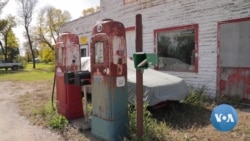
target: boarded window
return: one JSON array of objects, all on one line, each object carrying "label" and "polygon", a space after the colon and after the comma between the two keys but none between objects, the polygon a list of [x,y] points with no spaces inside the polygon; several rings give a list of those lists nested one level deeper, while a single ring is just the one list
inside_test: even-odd
[{"label": "boarded window", "polygon": [[197,52],[195,47],[196,41],[196,34],[197,30],[196,30],[195,26],[188,26],[186,27],[163,29],[157,31],[157,42],[158,62],[158,66],[159,70],[174,71],[191,71],[191,72],[195,71],[197,62],[196,63],[195,53]]},{"label": "boarded window", "polygon": [[246,21],[226,23],[221,24],[220,29],[219,37],[220,43],[220,65],[224,67],[238,67],[249,68],[250,66],[249,59],[250,61],[250,54],[249,56],[250,50],[250,20]]}]

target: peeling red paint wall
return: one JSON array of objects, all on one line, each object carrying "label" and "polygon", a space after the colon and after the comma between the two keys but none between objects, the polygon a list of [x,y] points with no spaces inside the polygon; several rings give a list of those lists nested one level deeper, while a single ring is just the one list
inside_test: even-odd
[{"label": "peeling red paint wall", "polygon": [[236,95],[242,97],[240,98],[249,99],[250,97],[250,69],[248,68],[222,68],[221,74],[220,85],[221,95],[230,95],[228,96]]}]

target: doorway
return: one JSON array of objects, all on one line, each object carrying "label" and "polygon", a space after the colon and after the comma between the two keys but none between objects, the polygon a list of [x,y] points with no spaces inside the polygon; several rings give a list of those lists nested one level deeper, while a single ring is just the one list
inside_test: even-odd
[{"label": "doorway", "polygon": [[219,49],[218,58],[218,89],[220,96],[236,96],[245,99],[250,100],[250,18],[246,18],[244,19],[234,20],[222,22],[218,24],[218,51]]}]

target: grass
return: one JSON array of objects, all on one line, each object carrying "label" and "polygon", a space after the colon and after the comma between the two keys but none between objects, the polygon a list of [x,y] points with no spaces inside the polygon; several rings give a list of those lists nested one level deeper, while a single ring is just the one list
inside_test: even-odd
[{"label": "grass", "polygon": [[133,106],[130,105],[129,108],[129,119],[128,131],[129,135],[123,140],[136,141],[140,140],[145,141],[159,140],[163,141],[166,140],[170,140],[171,138],[169,135],[169,128],[167,128],[167,126],[166,122],[160,121],[156,120],[158,119],[153,118],[153,116],[150,111],[149,111],[145,108],[148,106],[144,105],[143,114],[144,115],[143,124],[144,127],[143,132],[144,132],[142,137],[137,137],[136,132],[137,134],[136,127],[136,111]]},{"label": "grass", "polygon": [[48,64],[38,63],[36,67],[36,69],[30,69],[32,68],[32,64],[27,64],[27,65],[26,69],[16,71],[8,70],[0,70],[0,81],[14,81],[29,82],[44,81],[49,80],[53,80],[54,74],[53,70],[53,66],[52,64]]},{"label": "grass", "polygon": [[234,102],[233,106],[237,109],[239,120],[238,124],[233,131],[227,132],[225,133],[217,131],[210,123],[210,115],[213,109],[216,105],[225,102],[216,103],[216,101],[211,100],[204,96],[204,89],[191,89],[190,94],[184,102],[185,103],[172,102],[166,107],[161,108],[157,109],[148,108],[148,110],[144,107],[144,133],[141,139],[136,136],[136,123],[135,119],[136,115],[134,108],[130,109],[130,118],[129,131],[130,135],[128,140],[140,141],[141,140],[171,141],[219,141],[223,140],[232,141],[250,141],[250,123],[249,121],[250,117],[249,108],[244,107],[244,108],[237,106],[240,104],[235,101],[240,101],[234,98]]},{"label": "grass", "polygon": [[[250,112],[249,107],[245,106],[243,107],[237,105],[241,105],[241,101],[237,98],[229,99],[224,98],[217,101],[207,99],[204,95],[204,88],[199,89],[190,89],[190,94],[183,103],[171,102],[165,107],[155,109],[153,108],[144,106],[144,133],[142,138],[138,138],[136,135],[136,111],[133,106],[129,108],[129,116],[130,120],[129,125],[129,135],[126,140],[131,140],[138,141],[142,140],[177,141],[218,141],[222,140],[233,141],[250,141]],[[48,128],[55,129],[67,140],[90,140],[91,136],[85,134],[87,132],[80,132],[76,129],[72,128],[64,118],[52,110],[51,103],[51,95],[53,75],[52,69],[52,65],[42,64],[37,65],[38,70],[29,69],[29,63],[26,70],[0,72],[0,81],[12,80],[13,81],[24,82],[34,88],[35,90],[18,97],[18,102],[20,110],[20,114],[27,117],[33,124]],[[213,128],[210,122],[210,115],[214,107],[219,104],[228,102],[231,101],[229,104],[233,105],[237,109],[239,120],[238,124],[233,131],[222,133]]]},{"label": "grass", "polygon": [[0,81],[13,81],[30,82],[41,81],[52,80],[54,75],[54,72],[47,72],[38,70],[28,71],[23,70],[23,71],[14,72],[10,72],[2,74],[0,74],[1,78],[0,76]]},{"label": "grass", "polygon": [[[54,68],[54,64],[51,62],[49,63],[45,64],[47,63],[36,63],[36,69],[40,69],[44,70],[48,69],[47,70]],[[32,63],[28,63],[25,68],[25,69],[30,70],[34,69],[33,68],[33,64]]]},{"label": "grass", "polygon": [[[239,120],[238,124],[234,130],[230,132],[224,133],[220,132],[213,128],[210,122],[210,116],[212,109],[218,104],[214,101],[208,100],[207,99],[200,90],[193,90],[187,98],[183,103],[173,102],[169,104],[169,106],[157,109],[147,108],[144,105],[144,134],[142,138],[138,138],[136,135],[136,112],[134,108],[130,108],[129,115],[130,120],[129,129],[129,136],[126,140],[138,141],[142,140],[171,141],[218,141],[222,140],[233,141],[245,141],[250,140],[250,113],[245,111],[245,109],[237,108],[237,111],[239,116]],[[24,115],[28,117],[33,124],[52,128],[50,124],[51,124],[52,119],[49,113],[50,112],[46,112],[49,106],[48,101],[50,101],[51,90],[49,86],[51,86],[51,82],[46,84],[39,82],[40,86],[35,93],[28,93],[24,95],[19,98],[19,106]],[[82,138],[86,139],[85,132],[80,132],[67,126],[63,126],[63,128],[58,131],[67,139],[81,140]],[[59,125],[64,124],[58,116],[53,122],[57,123],[54,125]]]}]

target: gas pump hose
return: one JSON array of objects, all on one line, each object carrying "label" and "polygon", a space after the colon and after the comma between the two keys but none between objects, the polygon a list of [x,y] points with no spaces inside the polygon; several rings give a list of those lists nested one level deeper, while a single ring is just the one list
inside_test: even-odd
[{"label": "gas pump hose", "polygon": [[56,70],[54,73],[54,78],[52,92],[51,99],[52,107],[53,111],[55,111],[54,102],[54,92],[55,86],[56,74]]}]

